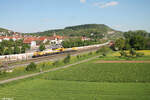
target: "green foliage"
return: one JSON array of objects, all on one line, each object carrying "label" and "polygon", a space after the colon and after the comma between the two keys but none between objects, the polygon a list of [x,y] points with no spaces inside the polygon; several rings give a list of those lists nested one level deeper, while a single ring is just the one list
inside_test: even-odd
[{"label": "green foliage", "polygon": [[104,56],[105,56],[109,53],[111,49],[107,46],[105,46],[101,47],[98,51],[97,49],[96,53],[100,53]]},{"label": "green foliage", "polygon": [[76,59],[80,59],[81,58],[80,55],[75,56],[78,58]]},{"label": "green foliage", "polygon": [[0,75],[3,75],[3,73],[4,72],[0,71]]},{"label": "green foliage", "polygon": [[92,55],[94,53],[90,52],[89,51],[88,55]]},{"label": "green foliage", "polygon": [[[72,36],[84,36],[92,38],[96,38],[100,39],[106,36],[109,37],[107,36],[112,37],[116,37],[116,36],[118,37],[122,35],[120,33],[122,32],[116,31],[107,26],[103,24],[86,24],[84,25],[80,25],[68,27],[64,28],[65,29],[50,30],[42,32],[39,32],[35,34],[36,33],[30,33],[33,35],[42,35],[40,36],[46,35],[51,36],[55,33],[58,35],[62,35],[74,37]],[[109,33],[110,31],[114,31],[114,34],[110,35],[108,35],[108,31]]]},{"label": "green foliage", "polygon": [[62,80],[79,81],[83,81],[100,82],[138,82],[150,82],[150,75],[149,77],[150,72],[150,68],[148,63],[123,63],[125,64],[119,63],[108,63],[102,64],[97,62],[98,60],[94,61],[92,61],[76,65],[76,66],[63,70],[58,71],[50,73],[48,73],[42,76],[43,77],[47,77],[50,81],[51,79],[56,80]]},{"label": "green foliage", "polygon": [[89,82],[80,82],[76,81],[50,80],[35,78],[36,79],[31,78],[33,79],[29,79],[21,80],[18,82],[11,83],[6,85],[1,85],[0,88],[0,98],[9,97],[15,97],[15,100],[149,100],[150,98],[149,92],[150,88],[150,84],[148,83],[109,83]]},{"label": "green foliage", "polygon": [[144,53],[138,52],[137,54],[136,52],[136,57],[143,57],[144,55]]},{"label": "green foliage", "polygon": [[44,44],[42,43],[39,48],[40,51],[42,51],[46,49]]},{"label": "green foliage", "polygon": [[[125,41],[125,49],[128,50],[131,48],[135,48],[133,49],[138,50],[150,49],[150,40],[149,33],[145,32],[147,31],[142,31],[141,30],[137,31],[129,31],[124,33]],[[121,42],[120,44],[122,44]]]},{"label": "green foliage", "polygon": [[0,32],[3,32],[8,33],[9,30],[8,29],[0,28]]},{"label": "green foliage", "polygon": [[130,52],[131,56],[135,56],[136,54],[136,50],[135,52],[134,48],[131,48],[129,54]]},{"label": "green foliage", "polygon": [[25,53],[26,49],[24,45],[23,45],[21,49],[21,53]]},{"label": "green foliage", "polygon": [[4,40],[1,42],[0,43],[0,55],[5,55],[14,54],[25,53],[26,50],[30,48],[29,45],[25,44],[23,44],[23,40],[18,40],[14,41],[11,39],[9,40]]},{"label": "green foliage", "polygon": [[60,63],[59,59],[58,61],[57,59],[54,63],[53,61],[53,66],[58,66]]},{"label": "green foliage", "polygon": [[19,54],[20,52],[20,48],[17,46],[15,46],[14,49],[14,54]]},{"label": "green foliage", "polygon": [[9,48],[5,48],[4,55],[8,55],[13,53],[13,50],[10,46]]},{"label": "green foliage", "polygon": [[26,71],[35,71],[37,66],[34,62],[32,62],[26,67]]},{"label": "green foliage", "polygon": [[127,57],[127,53],[123,50],[122,50],[118,53],[120,53],[121,57]]},{"label": "green foliage", "polygon": [[115,48],[119,49],[117,50],[122,50],[125,46],[125,40],[122,38],[120,38],[116,40],[115,43]]},{"label": "green foliage", "polygon": [[76,39],[69,39],[62,42],[62,46],[65,48],[77,47],[91,45],[100,43],[100,41],[94,40],[87,40],[83,41],[79,38],[74,38]]},{"label": "green foliage", "polygon": [[70,54],[68,55],[67,55],[65,59],[63,61],[65,64],[70,62],[71,58]]}]

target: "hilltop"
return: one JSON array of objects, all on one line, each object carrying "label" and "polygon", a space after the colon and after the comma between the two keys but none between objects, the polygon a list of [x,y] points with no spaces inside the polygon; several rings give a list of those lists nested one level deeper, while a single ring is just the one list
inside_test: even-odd
[{"label": "hilltop", "polygon": [[0,28],[0,34],[1,32],[8,33],[9,30],[4,28]]},{"label": "hilltop", "polygon": [[41,36],[45,35],[49,35],[49,36],[54,34],[55,33],[58,35],[73,36],[83,36],[92,37],[90,36],[101,38],[105,37],[110,38],[110,37],[113,38],[122,36],[121,32],[122,33],[123,32],[117,31],[115,30],[106,25],[102,24],[86,24],[82,25],[79,25],[66,27],[63,29],[50,30],[42,32],[38,32],[35,34],[39,35],[43,35]]}]

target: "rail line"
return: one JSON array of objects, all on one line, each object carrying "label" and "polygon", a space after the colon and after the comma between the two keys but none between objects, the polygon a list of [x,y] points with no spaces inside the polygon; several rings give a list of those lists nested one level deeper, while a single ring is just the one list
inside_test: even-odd
[{"label": "rail line", "polygon": [[81,54],[91,52],[93,52],[99,49],[101,47],[93,47],[95,48],[84,49],[79,51],[71,52],[68,53],[68,52],[61,53],[52,55],[44,56],[35,58],[27,59],[29,60],[22,62],[24,61],[16,62],[12,62],[14,63],[9,62],[9,68],[13,69],[14,68],[18,67],[25,66],[32,62],[38,63],[46,61],[54,61],[65,58],[69,53],[71,56],[75,56]]}]

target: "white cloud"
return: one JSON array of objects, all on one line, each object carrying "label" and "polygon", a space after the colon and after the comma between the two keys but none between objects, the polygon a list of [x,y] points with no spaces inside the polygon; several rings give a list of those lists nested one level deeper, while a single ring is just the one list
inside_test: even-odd
[{"label": "white cloud", "polygon": [[122,25],[114,25],[111,27],[118,28],[124,28],[124,26]]},{"label": "white cloud", "polygon": [[85,0],[80,0],[81,3],[85,3],[87,1]]},{"label": "white cloud", "polygon": [[116,25],[111,25],[111,27],[117,30],[126,31],[131,30],[135,29],[134,28],[128,25],[123,25],[120,24]]},{"label": "white cloud", "polygon": [[101,8],[105,8],[111,6],[115,6],[119,4],[120,3],[116,1],[113,1],[109,2],[104,2],[106,3],[98,2],[94,3],[94,5],[100,7]]}]

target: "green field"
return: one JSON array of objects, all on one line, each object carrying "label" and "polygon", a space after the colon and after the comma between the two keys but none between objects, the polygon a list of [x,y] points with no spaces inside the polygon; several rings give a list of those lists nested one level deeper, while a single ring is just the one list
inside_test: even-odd
[{"label": "green field", "polygon": [[7,97],[12,98],[13,96],[14,100],[150,100],[150,84],[146,83],[135,83],[137,84],[131,83],[108,83],[90,82],[86,82],[66,81],[52,80],[36,79],[32,79],[34,80],[23,81],[19,83],[19,82],[16,84],[7,85],[3,87],[0,88],[0,98]]},{"label": "green field", "polygon": [[40,78],[50,80],[62,80],[77,81],[81,81],[98,82],[150,82],[150,68],[149,63],[114,63],[115,64],[109,63],[105,63],[103,64],[97,63],[97,60],[93,60],[93,61],[77,65],[70,68],[57,71],[41,75]]},{"label": "green field", "polygon": [[10,98],[14,98],[14,100],[150,100],[150,70],[149,63],[110,63],[104,64],[98,63],[96,62],[100,60],[103,58],[97,58],[97,59],[84,63],[76,65],[66,69],[62,69],[57,71],[52,72],[43,74],[36,77],[17,81],[6,84],[0,86],[0,98],[6,97]]}]

